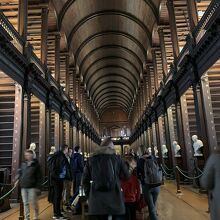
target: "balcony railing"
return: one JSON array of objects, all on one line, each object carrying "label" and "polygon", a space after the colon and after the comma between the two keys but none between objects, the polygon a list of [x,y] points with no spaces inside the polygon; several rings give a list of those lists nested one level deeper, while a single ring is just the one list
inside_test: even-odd
[{"label": "balcony railing", "polygon": [[0,12],[0,26],[10,35],[13,40],[11,42],[18,50],[19,52],[23,54],[23,48],[25,44],[24,40],[23,39],[19,34],[14,27],[9,21],[2,11],[1,9]]},{"label": "balcony railing", "polygon": [[214,15],[219,13],[220,11],[220,1],[218,0],[213,0],[210,4],[200,20],[198,24],[195,28],[193,32],[193,34],[196,40],[196,43],[198,43],[202,38],[206,32],[206,28],[205,30],[206,25],[213,16],[214,18]]}]

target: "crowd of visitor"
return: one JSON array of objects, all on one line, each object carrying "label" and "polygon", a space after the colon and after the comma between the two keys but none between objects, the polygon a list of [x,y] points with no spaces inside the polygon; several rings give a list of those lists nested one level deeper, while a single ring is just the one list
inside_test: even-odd
[{"label": "crowd of visitor", "polygon": [[[154,157],[150,151],[146,150],[140,158],[132,150],[123,156],[117,155],[110,137],[104,139],[100,146],[99,145],[85,162],[79,146],[72,148],[66,145],[61,146],[60,150],[56,151],[55,147],[52,147],[47,159],[48,177],[48,201],[53,204],[53,219],[68,219],[65,216],[66,212],[72,212],[73,215],[77,214],[81,214],[81,206],[79,198],[82,196],[87,200],[89,219],[96,220],[136,220],[137,212],[147,206],[150,220],[158,220],[157,207],[157,200],[162,182],[162,171],[156,157]],[[33,219],[37,220],[39,216],[37,200],[42,180],[41,169],[34,150],[33,147],[25,151],[24,156],[24,160],[18,172],[18,177],[20,181],[21,193],[24,206],[24,212],[25,220],[30,220],[30,205],[33,205]],[[214,155],[208,161],[201,182],[202,186],[209,191],[209,202],[212,219],[218,219],[219,215],[219,210],[216,206],[216,198],[215,194],[219,195],[219,190],[214,189],[215,183],[215,170],[220,170],[215,161],[219,161],[219,153]]]}]

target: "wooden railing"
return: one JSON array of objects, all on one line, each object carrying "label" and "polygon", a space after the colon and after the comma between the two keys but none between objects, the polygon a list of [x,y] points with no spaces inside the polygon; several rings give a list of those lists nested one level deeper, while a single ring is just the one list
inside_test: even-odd
[{"label": "wooden railing", "polygon": [[3,13],[1,9],[0,11],[0,26],[10,35],[12,39],[11,43],[23,54],[23,50],[25,43],[25,41],[23,39],[15,29],[13,25],[11,24],[7,18]]}]

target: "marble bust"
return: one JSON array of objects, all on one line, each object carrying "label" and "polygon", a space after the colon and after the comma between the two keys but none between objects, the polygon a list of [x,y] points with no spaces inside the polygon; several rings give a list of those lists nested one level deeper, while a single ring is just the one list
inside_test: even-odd
[{"label": "marble bust", "polygon": [[147,150],[150,155],[152,155],[152,151],[151,147],[148,147]]},{"label": "marble bust", "polygon": [[35,153],[36,148],[36,144],[35,143],[31,143],[29,147],[29,150],[32,150],[33,154],[33,158],[36,159],[36,151]]},{"label": "marble bust", "polygon": [[197,135],[193,135],[192,137],[193,145],[194,152],[194,156],[203,156],[202,151],[201,153],[201,149],[203,146],[203,142],[200,140],[199,140]]},{"label": "marble bust", "polygon": [[158,154],[158,150],[157,146],[154,146],[154,149],[155,157],[159,157]]},{"label": "marble bust", "polygon": [[167,145],[162,145],[162,154],[163,158],[167,158],[168,157],[167,152],[168,154],[168,150],[166,146]]},{"label": "marble bust", "polygon": [[181,149],[180,145],[178,145],[177,141],[173,141],[173,145],[175,156],[176,157],[181,157],[180,151]]},{"label": "marble bust", "polygon": [[51,146],[50,151],[49,155],[50,154],[51,155],[55,153],[56,151],[56,150],[55,146]]}]

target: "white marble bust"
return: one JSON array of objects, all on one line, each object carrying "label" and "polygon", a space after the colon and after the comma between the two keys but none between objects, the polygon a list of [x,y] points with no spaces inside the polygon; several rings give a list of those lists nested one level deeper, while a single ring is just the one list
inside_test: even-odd
[{"label": "white marble bust", "polygon": [[168,150],[166,146],[167,145],[162,145],[162,154],[163,158],[167,158],[168,157],[167,152],[168,154]]},{"label": "white marble bust", "polygon": [[151,154],[152,156],[152,151],[151,147],[148,147],[147,150],[150,156]]},{"label": "white marble bust", "polygon": [[181,148],[180,145],[178,145],[177,141],[173,141],[173,146],[175,154],[175,157],[180,157],[181,156],[180,152]]},{"label": "white marble bust", "polygon": [[159,157],[158,154],[158,150],[157,146],[154,146],[154,149],[155,157]]},{"label": "white marble bust", "polygon": [[198,136],[197,135],[193,135],[192,137],[193,145],[194,152],[194,156],[203,156],[202,151],[201,153],[201,149],[203,146],[203,142],[200,140],[198,140]]},{"label": "white marble bust", "polygon": [[35,143],[31,143],[29,147],[29,150],[32,150],[33,154],[33,158],[36,159],[36,151],[35,153],[36,148],[36,144]]}]

